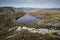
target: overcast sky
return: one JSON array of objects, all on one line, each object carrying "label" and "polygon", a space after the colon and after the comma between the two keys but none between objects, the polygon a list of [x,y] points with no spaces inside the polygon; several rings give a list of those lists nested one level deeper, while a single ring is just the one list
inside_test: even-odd
[{"label": "overcast sky", "polygon": [[6,6],[19,7],[27,7],[40,8],[60,8],[60,0],[0,0],[0,6]]}]

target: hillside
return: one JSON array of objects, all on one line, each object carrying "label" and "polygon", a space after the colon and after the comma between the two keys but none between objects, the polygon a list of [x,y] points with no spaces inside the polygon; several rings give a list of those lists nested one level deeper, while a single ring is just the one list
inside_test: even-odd
[{"label": "hillside", "polygon": [[25,13],[26,12],[18,11],[17,12],[18,9],[11,7],[0,7],[0,38],[1,40],[5,38],[6,36],[11,35],[15,32],[13,31],[9,31],[9,29],[20,25],[20,24],[16,22],[16,19],[19,17],[23,16]]},{"label": "hillside", "polygon": [[[32,40],[32,39],[35,40],[36,39],[36,40],[51,40],[51,38],[53,38],[53,40],[55,40],[56,39],[57,40],[57,38],[60,39],[59,37],[60,37],[59,34],[57,34],[55,33],[55,34],[52,33],[40,34],[39,33],[32,33],[26,30],[16,31],[17,28],[19,28],[20,25],[21,27],[26,26],[26,27],[31,28],[33,29],[33,28],[39,29],[39,28],[47,28],[48,29],[52,28],[52,29],[55,29],[56,26],[56,29],[59,29],[60,30],[60,10],[40,10],[40,9],[38,10],[38,9],[30,9],[28,8],[28,9],[25,9],[23,10],[24,9],[14,8],[14,7],[0,7],[0,40],[20,40],[21,39],[21,40],[25,40],[26,39],[26,40]],[[30,21],[33,21],[36,20],[37,18],[42,19],[36,22],[36,23],[28,23],[25,25],[20,24],[20,23],[16,22],[17,19],[19,19],[21,17],[22,20],[22,23],[24,21],[26,22],[28,20],[29,21],[30,20]],[[38,31],[34,29],[35,30],[35,32]],[[26,14],[28,12],[29,14]],[[23,16],[24,14],[25,16]],[[34,16],[36,16],[34,17]],[[35,18],[35,17],[37,17]],[[19,21],[21,21],[19,20]],[[39,35],[37,36],[37,35]],[[26,14],[26,15],[25,14]],[[21,28],[22,29],[22,28]],[[56,35],[55,34],[56,34]],[[56,37],[55,37],[56,36]]]}]

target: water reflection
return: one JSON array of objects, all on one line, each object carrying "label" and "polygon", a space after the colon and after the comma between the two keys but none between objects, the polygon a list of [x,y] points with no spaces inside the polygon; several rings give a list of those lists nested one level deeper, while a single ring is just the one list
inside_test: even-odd
[{"label": "water reflection", "polygon": [[35,17],[30,14],[25,14],[25,15],[18,19],[17,18],[17,22],[19,22],[23,24],[35,22],[38,20],[39,20],[39,19]]}]

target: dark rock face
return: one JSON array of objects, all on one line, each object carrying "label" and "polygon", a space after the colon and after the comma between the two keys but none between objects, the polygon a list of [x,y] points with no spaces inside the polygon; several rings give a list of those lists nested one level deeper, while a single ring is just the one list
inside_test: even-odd
[{"label": "dark rock face", "polygon": [[17,18],[17,22],[19,22],[23,24],[30,23],[36,22],[38,19],[39,21],[39,19],[29,14],[25,14],[25,15],[18,19]]}]

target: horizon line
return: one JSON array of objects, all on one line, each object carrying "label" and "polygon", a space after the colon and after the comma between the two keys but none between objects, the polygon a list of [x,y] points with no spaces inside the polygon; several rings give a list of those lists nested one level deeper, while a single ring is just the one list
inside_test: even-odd
[{"label": "horizon line", "polygon": [[[8,7],[19,8],[45,8],[43,7],[22,7],[24,6],[20,7],[10,6],[0,6],[1,7]],[[48,8],[60,8],[60,7],[45,7]]]}]

